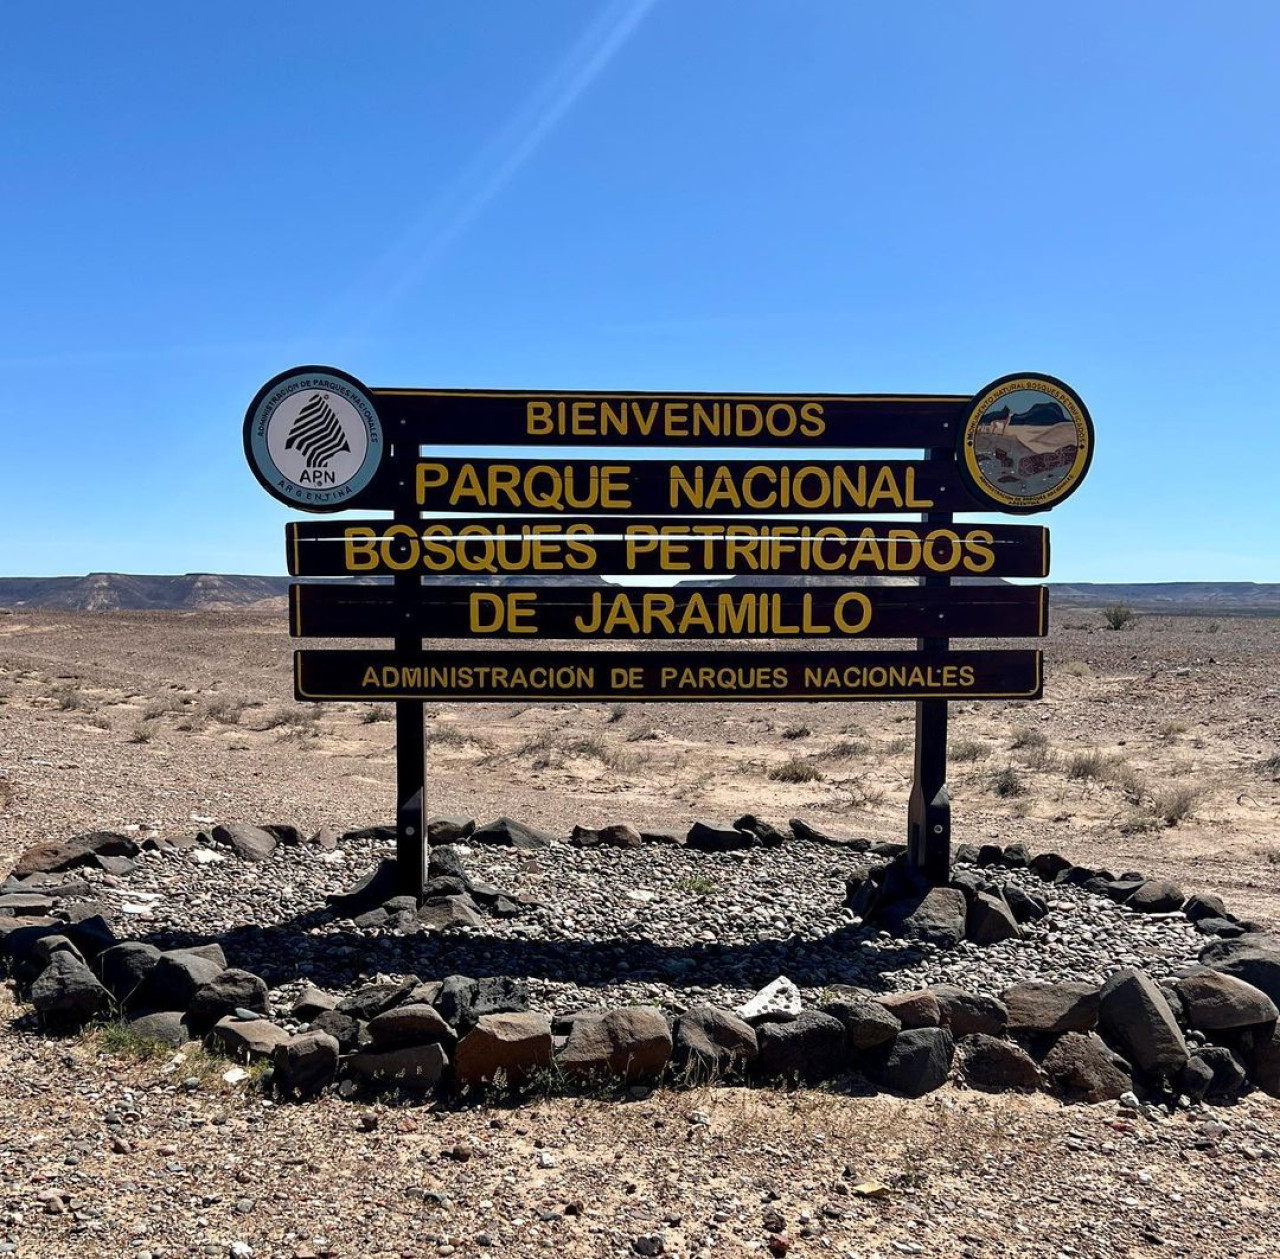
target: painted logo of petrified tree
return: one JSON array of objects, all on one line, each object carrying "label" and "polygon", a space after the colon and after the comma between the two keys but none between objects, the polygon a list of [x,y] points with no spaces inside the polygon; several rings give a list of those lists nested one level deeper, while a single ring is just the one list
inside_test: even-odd
[{"label": "painted logo of petrified tree", "polygon": [[998,398],[982,414],[973,432],[973,447],[982,479],[1005,495],[1028,499],[1054,490],[1068,475],[1076,458],[1078,437],[1076,426],[1061,404],[1048,394],[1035,389],[1017,389]]},{"label": "painted logo of petrified tree", "polygon": [[304,457],[307,469],[325,468],[337,453],[350,452],[350,446],[343,425],[323,393],[315,393],[296,415],[285,444],[285,450],[297,448]]}]

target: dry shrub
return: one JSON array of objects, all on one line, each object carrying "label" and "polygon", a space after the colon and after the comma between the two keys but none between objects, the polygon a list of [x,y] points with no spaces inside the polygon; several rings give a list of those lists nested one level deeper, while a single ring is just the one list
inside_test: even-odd
[{"label": "dry shrub", "polygon": [[91,701],[77,685],[64,685],[54,688],[52,696],[61,711],[69,711],[86,710],[91,707]]},{"label": "dry shrub", "polygon": [[1200,789],[1189,784],[1178,784],[1158,793],[1153,804],[1153,810],[1156,816],[1168,826],[1173,827],[1190,817],[1201,800],[1202,796]]},{"label": "dry shrub", "polygon": [[16,789],[13,783],[10,779],[4,777],[0,777],[0,809],[5,809],[13,802],[16,796]]},{"label": "dry shrub", "polygon": [[839,741],[821,753],[825,759],[834,760],[849,760],[859,758],[868,754],[872,747],[868,740],[856,738],[847,738]]},{"label": "dry shrub", "polygon": [[1013,732],[1011,746],[1012,750],[1042,748],[1048,745],[1048,738],[1042,731],[1026,727],[1020,727]]},{"label": "dry shrub", "polygon": [[[238,725],[247,706],[245,700],[227,695],[213,695],[202,704],[202,712],[206,718],[222,725]],[[274,728],[269,724],[262,727],[264,729]]]},{"label": "dry shrub", "polygon": [[625,717],[627,710],[627,705],[620,703],[614,703],[609,707],[606,717],[607,723],[611,724],[619,722]]},{"label": "dry shrub", "polygon": [[181,700],[174,696],[161,696],[150,699],[142,710],[142,720],[151,721],[168,714],[181,711],[184,706]]},{"label": "dry shrub", "polygon": [[824,776],[821,770],[811,762],[795,757],[793,757],[777,765],[772,766],[767,772],[767,777],[773,781],[796,784],[822,781]]},{"label": "dry shrub", "polygon": [[150,743],[154,738],[157,727],[155,722],[143,720],[135,724],[128,737],[128,742],[135,744],[141,744]]},{"label": "dry shrub", "polygon": [[1135,769],[1122,758],[1115,758],[1107,762],[1103,771],[1105,779],[1120,789],[1129,800],[1136,804],[1149,795],[1148,786]]},{"label": "dry shrub", "polygon": [[990,778],[991,788],[997,796],[1004,798],[1017,797],[1026,794],[1027,788],[1025,783],[1015,766],[1009,764],[999,770],[993,772]]},{"label": "dry shrub", "polygon": [[1171,720],[1164,723],[1160,728],[1158,733],[1161,740],[1167,743],[1174,743],[1178,737],[1186,733],[1189,728],[1187,724],[1180,720]]},{"label": "dry shrub", "polygon": [[371,704],[364,707],[360,717],[361,724],[376,724],[395,721],[395,710],[393,706],[388,704]]},{"label": "dry shrub", "polygon": [[888,741],[885,746],[885,751],[890,755],[898,755],[913,748],[914,744],[914,740],[904,736],[899,736]]},{"label": "dry shrub", "polygon": [[987,758],[992,750],[990,745],[983,741],[974,739],[960,739],[954,741],[949,747],[949,755],[952,760],[958,762],[971,762]]},{"label": "dry shrub", "polygon": [[1114,604],[1104,609],[1103,614],[1107,627],[1114,631],[1119,631],[1134,623],[1137,617],[1133,609],[1123,604]]},{"label": "dry shrub", "polygon": [[1065,675],[1081,678],[1090,678],[1094,676],[1094,671],[1090,665],[1083,661],[1069,661],[1060,666]]},{"label": "dry shrub", "polygon": [[1106,775],[1109,764],[1108,758],[1097,748],[1074,754],[1068,761],[1067,775],[1070,780],[1101,780]]},{"label": "dry shrub", "polygon": [[808,737],[813,733],[809,726],[801,724],[784,728],[782,735],[783,739],[792,740]]},{"label": "dry shrub", "polygon": [[1280,752],[1257,762],[1256,768],[1259,773],[1274,779],[1280,779]]}]

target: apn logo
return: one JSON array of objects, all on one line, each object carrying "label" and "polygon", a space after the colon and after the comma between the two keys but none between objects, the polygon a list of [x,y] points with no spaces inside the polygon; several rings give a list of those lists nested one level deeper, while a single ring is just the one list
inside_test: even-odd
[{"label": "apn logo", "polygon": [[297,449],[304,457],[306,467],[313,475],[309,477],[304,474],[300,480],[313,483],[322,480],[335,481],[332,473],[320,472],[337,455],[351,450],[343,425],[323,393],[315,393],[295,417],[285,444],[285,450]]}]

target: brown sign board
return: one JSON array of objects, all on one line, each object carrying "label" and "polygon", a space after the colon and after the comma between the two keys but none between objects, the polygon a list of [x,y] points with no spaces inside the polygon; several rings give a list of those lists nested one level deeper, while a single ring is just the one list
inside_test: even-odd
[{"label": "brown sign board", "polygon": [[531,459],[435,458],[418,460],[404,491],[415,508],[438,513],[485,512],[572,515],[583,513],[677,515],[900,513],[904,512],[978,510],[982,506],[970,498],[952,458],[933,460],[809,461],[618,459],[540,461]]},{"label": "brown sign board", "polygon": [[1041,526],[969,524],[927,526],[912,522],[742,520],[615,519],[597,516],[561,521],[452,517],[413,525],[382,520],[300,521],[286,525],[287,564],[290,576],[387,576],[406,573],[425,575],[556,575],[593,573],[646,576],[779,574],[833,577],[930,575],[987,578],[1042,578],[1049,572],[1049,532]]},{"label": "brown sign board", "polygon": [[301,651],[295,652],[295,693],[297,700],[320,701],[701,701],[708,702],[809,700],[816,701],[1038,699],[1042,691],[1042,660],[1039,651],[878,652],[778,650],[766,654],[708,650],[625,651],[571,649],[567,650],[406,652],[366,650]]},{"label": "brown sign board", "polygon": [[912,395],[758,394],[691,392],[458,390],[375,387],[368,391],[391,438],[434,447],[451,444],[544,445],[607,447],[642,446],[862,448],[953,447],[969,400],[969,395]]},{"label": "brown sign board", "polygon": [[380,638],[409,635],[445,639],[764,639],[811,638],[833,643],[852,638],[1043,636],[1047,631],[1047,587],[975,585],[946,590],[914,586],[875,587],[811,586],[807,588],[739,585],[652,587],[614,585],[578,588],[551,585],[484,589],[429,584],[405,591],[382,585],[291,585],[290,624],[293,636]]}]

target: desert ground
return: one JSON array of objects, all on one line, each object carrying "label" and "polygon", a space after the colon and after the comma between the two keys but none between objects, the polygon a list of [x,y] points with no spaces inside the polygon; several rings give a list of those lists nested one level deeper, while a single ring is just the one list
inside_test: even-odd
[{"label": "desert ground", "polygon": [[[544,1097],[522,1107],[360,1106],[334,1098],[287,1106],[223,1081],[217,1063],[182,1064],[119,1053],[98,1033],[56,1040],[36,1035],[6,990],[0,999],[0,1254],[102,1256],[252,1255],[627,1254],[659,1232],[668,1255],[767,1253],[766,1214],[780,1212],[793,1255],[895,1256],[1272,1255],[1280,1103],[1255,1095],[1240,1104],[1153,1121],[1118,1116],[1114,1104],[1067,1108],[1048,1097],[990,1097],[951,1086],[916,1102],[819,1090],[662,1090],[622,1099]],[[0,617],[0,874],[28,844],[95,828],[193,832],[207,819],[350,828],[393,820],[394,724],[364,705],[295,705],[283,611],[87,614],[16,611]],[[1043,702],[952,705],[951,772],[955,843],[1019,842],[1117,872],[1133,869],[1221,895],[1234,912],[1280,929],[1280,619],[1145,617],[1119,632],[1108,629],[1100,612],[1056,613]],[[488,821],[503,813],[557,833],[616,822],[682,834],[694,819],[802,818],[832,835],[901,840],[910,783],[911,713],[909,705],[439,705],[428,708],[430,810]],[[679,906],[713,932],[717,914],[715,887],[687,885]]]}]

